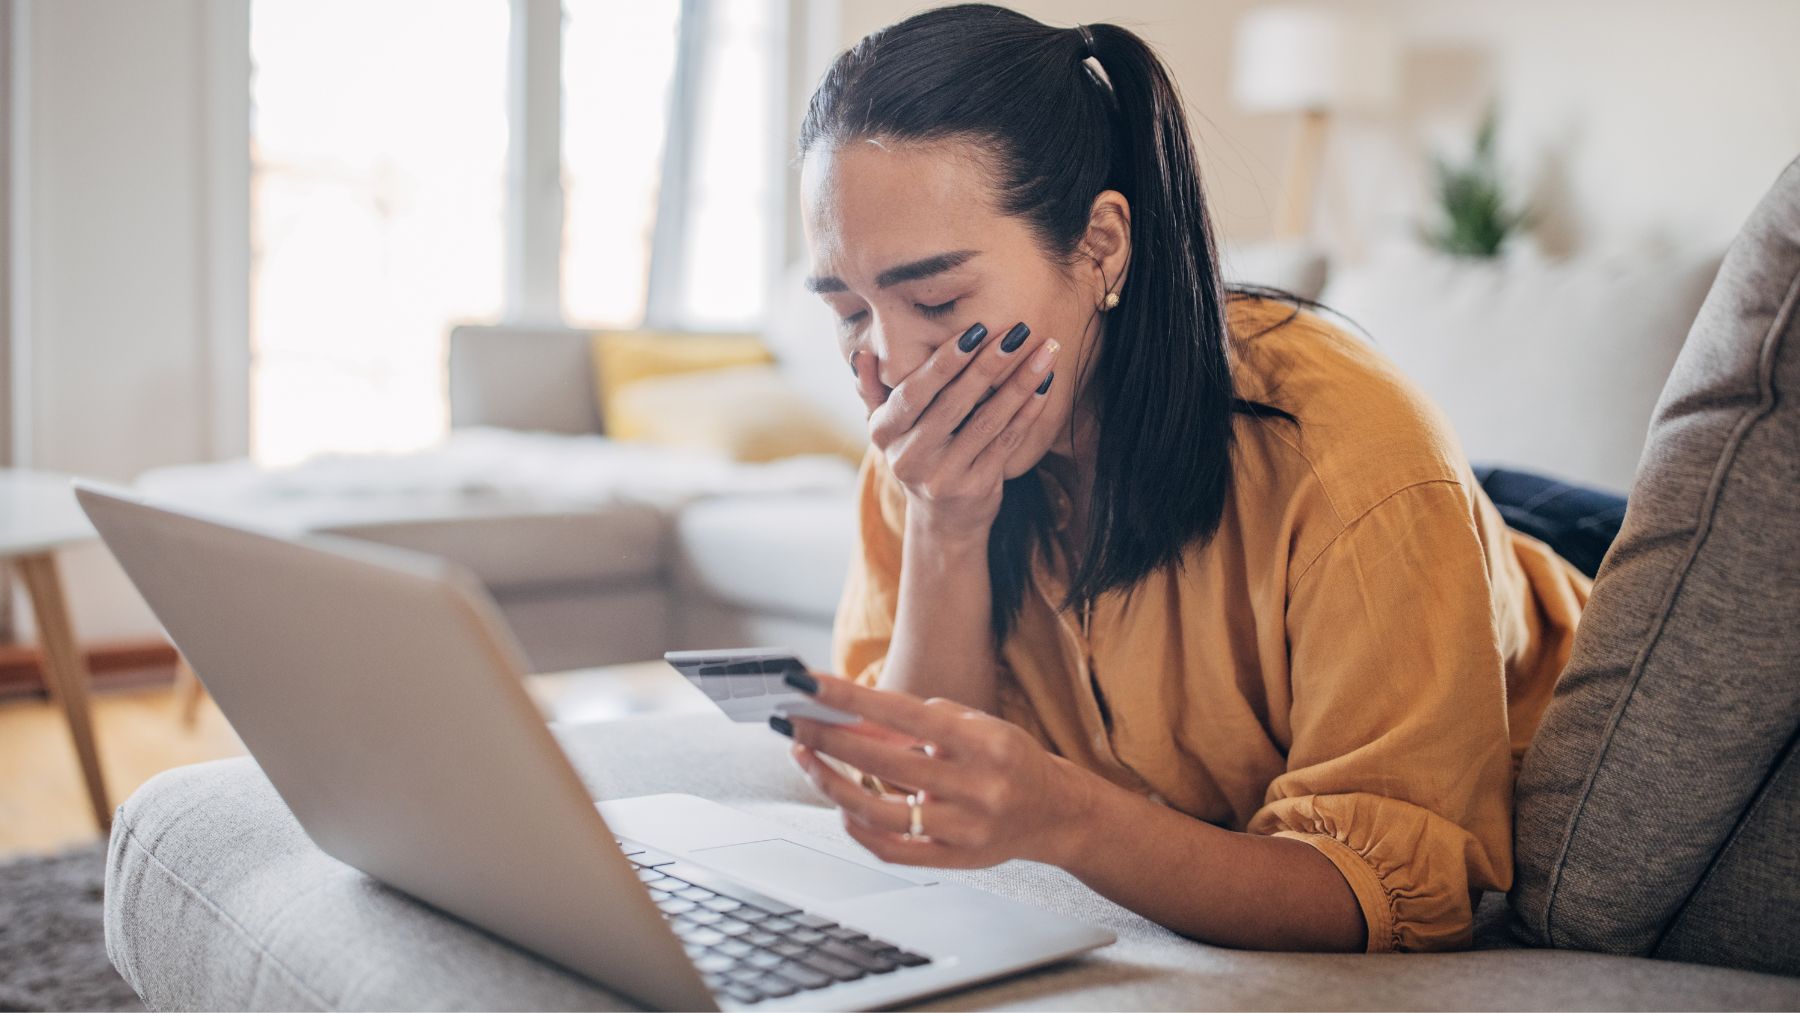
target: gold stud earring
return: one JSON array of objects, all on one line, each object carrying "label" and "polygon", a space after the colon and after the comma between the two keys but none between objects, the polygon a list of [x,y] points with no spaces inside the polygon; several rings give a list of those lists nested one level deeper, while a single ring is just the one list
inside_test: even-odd
[{"label": "gold stud earring", "polygon": [[1120,301],[1119,293],[1108,291],[1103,300],[1102,309],[1103,312],[1109,311],[1117,307]]}]

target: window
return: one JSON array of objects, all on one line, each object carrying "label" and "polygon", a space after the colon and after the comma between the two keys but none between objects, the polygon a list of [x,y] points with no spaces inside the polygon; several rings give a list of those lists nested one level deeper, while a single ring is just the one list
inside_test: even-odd
[{"label": "window", "polygon": [[561,5],[559,86],[509,91],[523,76],[518,14],[541,12],[544,0],[253,0],[251,19],[252,97],[251,454],[258,463],[278,467],[321,452],[399,452],[440,441],[448,427],[444,343],[453,324],[518,319],[527,309],[507,303],[508,227],[531,216],[529,188],[509,187],[509,131],[523,121],[561,120],[559,132],[522,132],[525,148],[561,165],[560,228],[541,260],[519,259],[527,271],[552,271],[562,318],[572,325],[709,329],[754,327],[777,263],[783,122],[779,112],[785,0],[567,0]]},{"label": "window", "polygon": [[442,345],[448,321],[500,317],[507,126],[505,117],[508,17],[505,0],[432,4],[409,0],[263,0],[252,7],[252,221],[251,449],[259,463],[280,466],[319,451],[396,451],[421,447],[440,437],[447,427]]},{"label": "window", "polygon": [[677,329],[734,329],[752,327],[761,317],[776,258],[781,125],[779,106],[785,4],[767,0],[691,0],[625,5],[613,0],[565,0],[562,40],[562,148],[565,211],[561,284],[563,316],[573,325],[606,327],[649,325]]},{"label": "window", "polygon": [[677,305],[669,315],[681,326],[718,329],[748,327],[761,317],[775,264],[773,244],[768,239],[781,225],[771,217],[777,205],[774,189],[781,182],[767,153],[767,139],[783,135],[770,52],[779,48],[780,28],[765,0],[737,0],[713,4],[701,50],[706,53],[694,107],[695,128],[686,200],[689,206],[680,253],[673,253]]},{"label": "window", "polygon": [[[680,7],[678,2],[620,3],[615,0],[566,0],[562,39],[562,148],[564,216],[561,280],[563,314],[570,322],[599,327],[632,327],[644,319],[663,150],[667,141],[668,104],[675,73]],[[629,48],[618,44],[623,35],[635,40]]]}]

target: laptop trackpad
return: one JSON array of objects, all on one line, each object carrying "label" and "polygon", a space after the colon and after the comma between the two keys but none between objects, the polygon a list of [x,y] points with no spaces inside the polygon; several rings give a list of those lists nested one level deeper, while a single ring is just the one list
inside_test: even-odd
[{"label": "laptop trackpad", "polygon": [[747,885],[765,884],[781,893],[827,902],[915,886],[913,882],[880,872],[787,840],[773,839],[697,850],[691,853],[698,861],[728,875],[745,880]]}]

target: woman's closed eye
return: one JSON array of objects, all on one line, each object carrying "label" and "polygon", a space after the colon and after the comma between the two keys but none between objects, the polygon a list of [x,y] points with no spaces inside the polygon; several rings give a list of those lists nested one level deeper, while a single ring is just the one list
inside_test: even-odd
[{"label": "woman's closed eye", "polygon": [[[943,303],[932,305],[920,303],[914,303],[915,308],[925,317],[934,319],[949,315],[955,311],[959,299],[952,299]],[[847,316],[838,318],[840,326],[846,328],[852,328],[862,321],[868,314],[868,310],[860,310]]]}]

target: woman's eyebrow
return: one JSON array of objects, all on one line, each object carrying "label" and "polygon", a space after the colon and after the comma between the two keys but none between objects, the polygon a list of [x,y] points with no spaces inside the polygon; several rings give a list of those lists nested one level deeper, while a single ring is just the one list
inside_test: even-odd
[{"label": "woman's eyebrow", "polygon": [[[876,278],[877,287],[885,289],[903,283],[919,280],[954,269],[978,255],[980,251],[965,249],[939,254],[893,267],[880,272]],[[808,277],[805,284],[808,291],[816,293],[847,291],[847,285],[840,279],[833,276]]]}]

